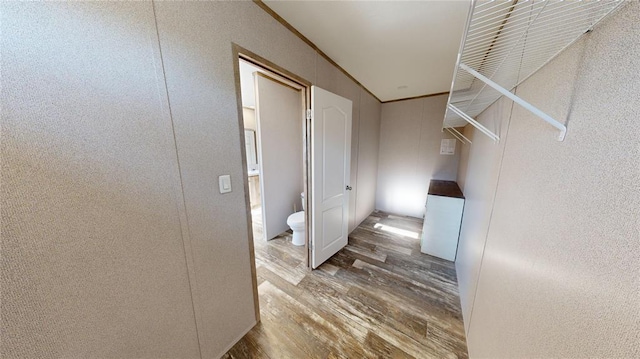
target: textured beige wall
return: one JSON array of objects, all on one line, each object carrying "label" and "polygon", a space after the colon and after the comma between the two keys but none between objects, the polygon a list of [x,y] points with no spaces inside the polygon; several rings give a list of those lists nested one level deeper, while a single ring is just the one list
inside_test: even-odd
[{"label": "textured beige wall", "polygon": [[[358,109],[362,90],[252,2],[158,3],[142,2],[95,3],[1,3],[2,8],[2,324],[2,357],[199,357],[213,357],[220,356],[255,323],[241,152],[232,52],[232,41],[308,80],[351,99]],[[375,114],[363,141],[354,141],[354,151],[377,142]],[[231,173],[234,192],[222,196],[217,191],[217,176]],[[373,198],[372,181],[365,176],[363,196]],[[368,156],[364,172],[370,174],[377,164]],[[369,113],[379,107],[377,100],[365,100]],[[352,166],[357,177],[360,167],[356,160]]]},{"label": "textured beige wall", "polygon": [[[156,12],[179,153],[196,270],[197,302],[203,357],[215,356],[253,325],[254,312],[249,309],[252,302],[244,202],[244,193],[238,190],[224,197],[217,193],[217,176],[229,173],[237,189],[242,177],[231,44],[233,42],[318,85],[354,101],[354,119],[359,105],[359,93],[357,87],[309,47],[251,2],[225,2],[173,3],[156,3]],[[214,277],[209,273],[220,273]]]},{"label": "textured beige wall", "polygon": [[456,179],[460,147],[458,143],[455,155],[440,155],[441,138],[454,138],[447,132],[441,132],[447,98],[447,94],[426,98],[386,103],[382,104],[379,155],[379,164],[376,197],[376,208],[383,211],[422,218],[430,179],[451,180]]},{"label": "textured beige wall", "polygon": [[378,165],[378,148],[380,128],[380,102],[319,55],[317,61],[317,85],[322,88],[335,93],[352,101],[353,105],[351,164],[351,181],[353,189],[350,193],[349,232],[358,226],[375,208],[374,204]]},{"label": "textured beige wall", "polygon": [[2,342],[0,358],[120,358],[199,357],[199,352],[181,228],[181,201],[179,177],[166,94],[158,81],[162,75],[151,3],[140,2],[75,4],[55,3],[3,3],[1,7],[2,126],[1,141],[1,234]]},{"label": "textured beige wall", "polygon": [[355,229],[375,208],[375,191],[377,179],[378,161],[378,150],[380,127],[380,102],[350,79],[339,70],[319,55],[317,61],[317,85],[322,88],[335,93],[352,101],[353,109],[351,163],[351,181],[353,189],[350,194],[349,232]]},{"label": "textured beige wall", "polygon": [[[460,189],[464,192],[466,184],[467,172],[469,160],[470,150],[471,145],[465,142],[458,145],[460,150],[460,155],[457,172],[456,181]],[[473,131],[472,126],[469,125],[462,128],[458,128],[458,131],[462,133],[466,137],[471,140],[473,140],[468,136],[473,136]]]},{"label": "textured beige wall", "polygon": [[367,92],[361,89],[360,118],[358,132],[359,133],[357,165],[358,173],[357,177],[356,198],[355,222],[357,226],[372,213],[375,209],[375,198],[377,182],[379,146],[381,115],[381,103]]},{"label": "textured beige wall", "polygon": [[[640,43],[636,40],[640,29],[640,2],[630,2],[518,88],[516,93],[554,116],[568,122],[568,133],[564,142],[556,142],[557,130],[515,105],[504,142],[504,153],[498,176],[493,213],[490,219],[475,297],[471,311],[467,340],[471,357],[606,357],[635,358],[640,356],[640,275],[640,229],[638,210],[640,206],[640,130],[636,123],[640,113],[636,99],[640,97]],[[468,167],[495,164],[495,154],[485,158],[474,156],[476,151],[492,152],[474,144],[471,149]],[[474,276],[465,270],[474,266],[457,262],[458,276]],[[463,229],[472,225],[468,220],[472,207],[466,207]],[[470,191],[473,171],[468,171],[465,192]],[[461,250],[475,241],[470,238],[461,238]],[[474,140],[483,135],[475,133]]]},{"label": "textured beige wall", "polygon": [[[465,205],[456,260],[458,283],[465,328],[468,333],[472,307],[490,218],[493,205],[505,140],[496,143],[482,133],[475,131],[473,126],[469,125],[464,128],[463,134],[473,141],[472,145],[466,144],[462,146],[458,182],[463,190],[465,197]],[[498,102],[478,116],[477,120],[503,138],[507,136],[510,115],[513,102],[502,97]]]},{"label": "textured beige wall", "polygon": [[[335,93],[352,101],[352,129],[350,175],[350,179],[351,183],[358,183],[358,153],[360,113],[361,88],[338,69],[332,65],[324,58],[318,56],[317,63],[317,85],[324,89]],[[356,202],[357,188],[349,192],[349,218],[348,231],[351,232],[357,227],[356,218]]]}]

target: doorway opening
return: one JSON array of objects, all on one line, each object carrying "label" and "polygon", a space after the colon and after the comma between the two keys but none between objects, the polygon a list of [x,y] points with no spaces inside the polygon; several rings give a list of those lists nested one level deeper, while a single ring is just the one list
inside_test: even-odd
[{"label": "doorway opening", "polygon": [[[305,138],[304,134],[305,116],[305,87],[240,57],[239,62],[245,147],[249,188],[249,199],[254,230],[254,239],[272,240],[288,230],[294,231],[291,240],[293,245],[302,246],[306,244],[306,222],[304,218],[305,178],[305,163],[304,158]],[[260,231],[256,232],[256,226]]]},{"label": "doorway opening", "polygon": [[[296,279],[304,277],[307,271],[319,266],[347,245],[349,209],[351,136],[352,120],[352,101],[318,87],[234,44],[234,64],[236,72],[236,88],[245,178],[246,203],[256,311],[258,312],[257,266],[270,267],[273,273],[282,274],[295,285]],[[280,269],[292,266],[281,266],[286,261],[297,261],[292,273],[277,273]]]},{"label": "doorway opening", "polygon": [[[273,271],[282,270],[277,260],[297,261],[296,273],[288,273],[292,276],[298,276],[310,270],[310,212],[308,204],[310,197],[309,121],[307,113],[310,106],[311,86],[309,82],[238,46],[233,45],[238,107],[245,173],[244,180],[248,220],[249,239],[254,287],[254,300],[256,308],[256,318],[259,322],[258,285],[256,266],[266,267]],[[298,235],[294,241],[292,228],[296,228]],[[295,217],[298,222],[292,222],[291,217]]]}]

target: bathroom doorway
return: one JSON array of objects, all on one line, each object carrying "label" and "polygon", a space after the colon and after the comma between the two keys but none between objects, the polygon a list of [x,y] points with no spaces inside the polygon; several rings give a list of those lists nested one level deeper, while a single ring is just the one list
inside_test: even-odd
[{"label": "bathroom doorway", "polygon": [[296,215],[299,219],[293,223],[293,213],[302,212],[301,194],[304,190],[303,145],[303,122],[301,118],[304,111],[301,100],[302,90],[283,82],[267,73],[256,71],[241,59],[241,75],[252,71],[253,88],[255,93],[255,108],[257,148],[259,175],[263,237],[268,241],[273,239],[290,229],[294,230],[294,245],[304,245],[304,235],[299,235],[305,228],[304,216]]},{"label": "bathroom doorway", "polygon": [[[245,179],[246,202],[256,315],[259,321],[258,269],[261,273],[262,287],[267,277],[275,276],[296,286],[308,271],[319,266],[347,245],[349,209],[351,137],[352,119],[352,101],[311,84],[305,80],[234,44],[233,49],[236,80],[236,89]],[[255,121],[255,129],[250,127]]]},{"label": "bathroom doorway", "polygon": [[[307,217],[310,213],[302,211],[308,199],[308,137],[307,108],[309,108],[310,83],[290,73],[238,46],[234,46],[236,68],[236,79],[241,110],[241,123],[245,166],[247,171],[246,180],[250,226],[252,230],[254,245],[263,245],[262,241],[270,241],[277,237],[288,237],[290,242],[294,239],[304,257],[304,268],[309,267],[309,233]],[[297,228],[297,236],[292,235],[293,228]],[[297,222],[292,220],[292,214],[296,214]]]},{"label": "bathroom doorway", "polygon": [[[260,321],[260,312],[257,267],[287,277],[300,276],[310,270],[310,210],[299,213],[304,205],[308,210],[310,186],[310,119],[308,115],[311,99],[311,83],[287,71],[234,43],[233,50],[237,101],[241,134],[241,149],[245,171],[244,183],[247,213],[256,320]],[[302,246],[293,245],[293,234],[287,223],[288,216],[298,213],[304,218],[304,241]],[[299,263],[295,266],[296,273],[289,273],[282,264],[282,260]],[[281,101],[287,102],[287,106],[278,106]]]}]

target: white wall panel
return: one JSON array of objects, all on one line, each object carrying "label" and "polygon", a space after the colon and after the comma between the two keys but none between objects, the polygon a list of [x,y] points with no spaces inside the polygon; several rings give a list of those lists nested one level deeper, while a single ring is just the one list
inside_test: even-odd
[{"label": "white wall panel", "polygon": [[360,102],[360,116],[358,128],[357,177],[356,187],[353,188],[356,193],[355,216],[355,226],[359,225],[365,219],[375,210],[375,198],[377,182],[380,129],[381,107],[380,102],[367,92],[361,89]]},{"label": "white wall panel", "polygon": [[448,95],[430,97],[382,104],[377,188],[376,195],[376,209],[393,213],[421,218],[424,214],[424,208],[430,180],[456,180],[460,146],[458,143],[455,155],[440,155],[441,139],[454,138],[447,132],[442,132],[441,127]]},{"label": "white wall panel", "polygon": [[301,211],[301,194],[304,189],[303,172],[303,125],[302,92],[281,84],[271,79],[254,74],[256,97],[257,128],[258,148],[261,185],[261,199],[262,203],[264,240],[272,239],[289,229],[287,222],[288,217],[294,213],[294,208]]}]

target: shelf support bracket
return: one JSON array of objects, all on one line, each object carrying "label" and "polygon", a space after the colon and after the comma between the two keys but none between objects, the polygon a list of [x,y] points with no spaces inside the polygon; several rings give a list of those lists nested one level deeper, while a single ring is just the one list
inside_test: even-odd
[{"label": "shelf support bracket", "polygon": [[[510,99],[535,115],[539,117],[559,130],[561,131],[558,137],[558,141],[563,141],[565,137],[567,130],[566,126],[532,105],[491,80],[463,63],[460,63],[459,67],[499,92],[506,97]],[[455,110],[453,111],[455,112],[466,120],[470,121]],[[449,104],[450,108],[454,105]],[[457,110],[465,114],[458,109]]]},{"label": "shelf support bracket", "polygon": [[452,104],[448,104],[448,109],[452,111],[456,114],[475,127],[480,131],[495,141],[499,141],[499,136],[495,134],[487,128],[474,119],[458,108]]},{"label": "shelf support bracket", "polygon": [[445,128],[449,133],[462,143],[469,142],[467,143],[472,144],[472,141],[470,140],[461,133],[454,128]]}]

